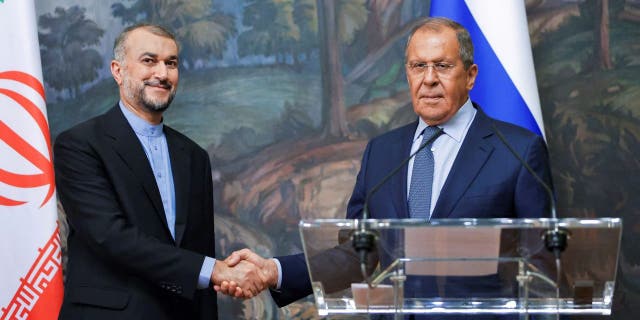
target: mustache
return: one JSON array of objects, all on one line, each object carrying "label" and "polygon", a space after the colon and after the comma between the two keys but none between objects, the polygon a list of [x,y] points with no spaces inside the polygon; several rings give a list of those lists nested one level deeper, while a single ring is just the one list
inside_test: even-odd
[{"label": "mustache", "polygon": [[143,83],[148,86],[152,86],[161,87],[165,89],[171,89],[172,87],[172,85],[170,81],[166,80],[147,80],[143,82]]}]

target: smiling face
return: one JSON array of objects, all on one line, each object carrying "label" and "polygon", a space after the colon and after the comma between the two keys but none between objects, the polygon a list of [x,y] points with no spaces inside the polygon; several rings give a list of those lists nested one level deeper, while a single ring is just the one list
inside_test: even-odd
[{"label": "smiling face", "polygon": [[[430,28],[421,28],[413,34],[406,50],[407,75],[414,111],[419,116],[430,126],[439,125],[446,122],[458,111],[468,98],[468,93],[473,87],[478,70],[476,65],[472,64],[466,71],[459,53],[459,43],[454,30],[447,27],[442,27],[437,30]],[[408,66],[424,63],[429,65],[438,64],[452,65],[452,67],[443,72],[439,72],[433,67],[428,67],[422,72],[416,72]]]},{"label": "smiling face", "polygon": [[160,123],[162,116],[162,112],[168,108],[176,92],[179,78],[178,65],[178,47],[174,40],[154,34],[143,28],[139,28],[129,32],[124,42],[124,54],[121,60],[112,60],[111,69],[113,76],[120,88],[120,97],[126,107],[139,116],[151,123]]}]

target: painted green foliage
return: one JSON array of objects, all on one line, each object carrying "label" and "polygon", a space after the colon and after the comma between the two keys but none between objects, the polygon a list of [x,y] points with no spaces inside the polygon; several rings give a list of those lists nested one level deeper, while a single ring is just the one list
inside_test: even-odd
[{"label": "painted green foliage", "polygon": [[94,80],[98,77],[98,69],[102,67],[103,61],[101,55],[93,46],[98,44],[104,32],[95,22],[85,17],[85,9],[78,6],[73,6],[67,9],[56,7],[54,14],[46,14],[39,17],[39,38],[44,79],[47,84],[58,91],[67,89],[71,96],[75,97],[81,85]]},{"label": "painted green foliage", "polygon": [[[246,2],[244,9],[242,23],[249,28],[238,36],[238,52],[240,56],[256,55],[275,56],[278,63],[285,63],[287,57],[291,57],[294,64],[298,63],[301,55],[309,55],[311,51],[318,48],[318,20],[316,4],[316,0],[254,0]],[[347,44],[352,42],[356,34],[364,25],[367,19],[368,12],[365,0],[344,0],[337,2],[338,26],[338,36],[342,44]]]},{"label": "painted green foliage", "polygon": [[175,33],[177,38],[180,39],[183,61],[192,64],[201,59],[206,60],[212,57],[220,58],[226,47],[226,41],[237,33],[234,17],[218,11],[211,0],[172,1],[168,0],[137,0],[124,2],[134,2],[128,6],[122,3],[116,3],[111,6],[113,16],[120,18],[124,24],[131,24],[144,21],[169,26]]},{"label": "painted green foliage", "polygon": [[640,34],[638,11],[626,1],[618,0],[608,1],[608,21],[602,22],[602,1],[586,1],[576,6],[569,18],[554,31],[541,34],[539,43],[534,46],[534,55],[551,159],[560,215],[564,217],[623,217],[623,240],[619,261],[620,269],[614,302],[613,319],[638,319],[637,301],[640,297],[639,271],[640,257],[634,244],[640,241],[640,208],[638,180],[640,147],[640,81],[637,75],[640,71],[640,47],[638,41]]}]

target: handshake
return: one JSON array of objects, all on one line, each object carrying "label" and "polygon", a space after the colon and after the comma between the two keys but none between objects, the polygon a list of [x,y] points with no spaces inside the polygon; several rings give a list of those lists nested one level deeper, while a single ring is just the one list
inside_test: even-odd
[{"label": "handshake", "polygon": [[248,249],[244,249],[234,252],[225,259],[216,261],[214,269],[211,276],[211,280],[216,291],[234,297],[248,299],[254,297],[267,288],[276,288],[278,279],[278,269],[276,263],[273,259],[265,259]]}]

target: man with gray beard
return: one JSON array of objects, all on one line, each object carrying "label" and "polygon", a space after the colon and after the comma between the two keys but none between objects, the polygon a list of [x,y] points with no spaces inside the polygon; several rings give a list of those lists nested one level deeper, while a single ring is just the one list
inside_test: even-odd
[{"label": "man with gray beard", "polygon": [[106,113],[82,123],[59,135],[54,146],[54,162],[58,193],[69,223],[68,254],[64,299],[60,319],[217,319],[216,295],[212,285],[231,280],[242,284],[236,295],[253,296],[264,288],[261,271],[248,261],[231,268],[223,261],[216,261],[214,249],[213,198],[210,161],[207,152],[187,137],[163,124],[163,113],[169,106],[176,93],[179,77],[178,43],[172,34],[160,26],[143,24],[129,27],[118,36],[114,45],[114,59],[111,63],[111,72],[119,88],[120,101]]}]

